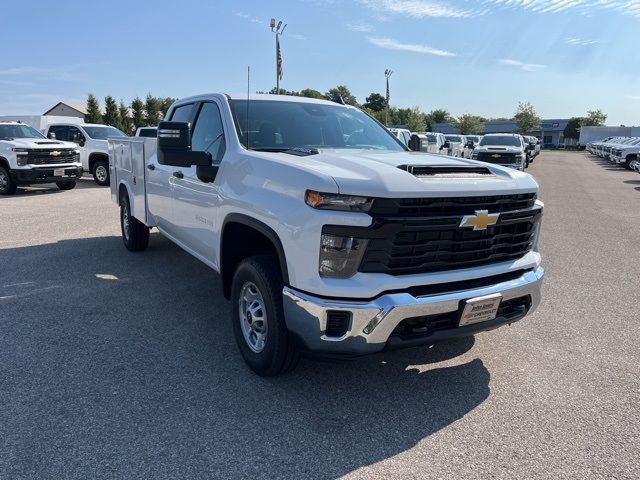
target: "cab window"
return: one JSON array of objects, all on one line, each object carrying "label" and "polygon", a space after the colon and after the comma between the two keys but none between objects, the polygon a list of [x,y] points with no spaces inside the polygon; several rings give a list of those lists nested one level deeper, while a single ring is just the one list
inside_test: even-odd
[{"label": "cab window", "polygon": [[183,105],[175,108],[169,121],[180,122],[190,122],[192,119],[192,114],[193,104]]},{"label": "cab window", "polygon": [[51,133],[55,134],[56,139],[62,141],[68,141],[69,137],[69,127],[67,126],[53,126],[49,128],[48,135],[50,139],[51,137]]},{"label": "cab window", "polygon": [[225,150],[225,145],[221,115],[217,104],[208,102],[202,104],[200,111],[196,120],[192,135],[192,151],[205,151],[210,153],[213,159],[214,164],[220,162]]}]

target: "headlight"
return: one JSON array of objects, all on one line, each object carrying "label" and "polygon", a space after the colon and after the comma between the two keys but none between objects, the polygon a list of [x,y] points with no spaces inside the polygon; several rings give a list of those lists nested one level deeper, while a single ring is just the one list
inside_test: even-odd
[{"label": "headlight", "polygon": [[[539,239],[541,228],[543,216],[543,208],[540,213],[536,217],[534,225],[535,233],[534,231],[533,248],[533,252],[539,252]],[[536,201],[536,205],[544,207],[543,203],[539,201]]]},{"label": "headlight", "polygon": [[316,191],[306,190],[305,201],[310,207],[321,209],[344,211],[353,211],[368,212],[371,208],[373,202],[372,198],[356,196],[316,192]]},{"label": "headlight", "polygon": [[12,148],[12,151],[20,155],[27,155],[29,150],[25,148],[21,148],[16,147]]},{"label": "headlight", "polygon": [[321,238],[319,264],[319,272],[321,276],[327,277],[350,278],[356,273],[365,250],[368,240],[351,237],[328,234],[322,233]]}]

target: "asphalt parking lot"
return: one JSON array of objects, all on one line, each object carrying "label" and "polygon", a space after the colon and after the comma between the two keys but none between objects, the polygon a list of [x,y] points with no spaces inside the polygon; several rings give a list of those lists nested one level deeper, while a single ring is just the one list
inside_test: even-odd
[{"label": "asphalt parking lot", "polygon": [[529,170],[540,182],[546,207],[541,243],[546,273],[543,302],[536,314],[513,326],[452,343],[379,355],[347,363],[303,362],[295,372],[279,378],[261,379],[249,371],[235,348],[227,305],[214,272],[155,233],[147,251],[137,254],[126,252],[120,238],[117,207],[112,203],[108,191],[87,180],[68,193],[46,188],[25,188],[13,197],[0,198],[0,479],[122,478],[405,478],[640,478],[640,247],[640,176],[582,153],[543,152]]}]

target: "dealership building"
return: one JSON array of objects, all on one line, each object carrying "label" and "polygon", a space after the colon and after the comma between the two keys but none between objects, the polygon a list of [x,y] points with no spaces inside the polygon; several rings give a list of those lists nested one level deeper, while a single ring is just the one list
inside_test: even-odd
[{"label": "dealership building", "polygon": [[[529,135],[534,136],[540,139],[543,145],[547,146],[576,145],[575,139],[564,139],[564,131],[570,119],[546,119],[542,120],[539,128],[527,133]],[[495,121],[487,121],[484,125],[484,132],[476,132],[481,134],[496,133],[518,133],[518,128],[516,122],[512,120],[497,120]],[[432,131],[447,134],[456,134],[460,133],[458,128],[449,123],[436,123],[432,125]]]}]

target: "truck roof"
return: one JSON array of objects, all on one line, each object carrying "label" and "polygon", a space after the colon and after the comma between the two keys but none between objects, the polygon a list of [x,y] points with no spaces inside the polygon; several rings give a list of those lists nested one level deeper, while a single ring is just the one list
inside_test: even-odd
[{"label": "truck roof", "polygon": [[[195,100],[214,97],[219,97],[223,95],[232,100],[246,100],[247,96],[251,100],[264,100],[290,102],[294,101],[300,103],[320,104],[341,105],[337,103],[329,100],[297,96],[266,94],[250,94],[249,97],[246,93],[226,94],[209,93],[207,94],[202,94],[179,99],[177,103],[183,103],[190,100]],[[345,106],[350,107],[350,104]]]}]

